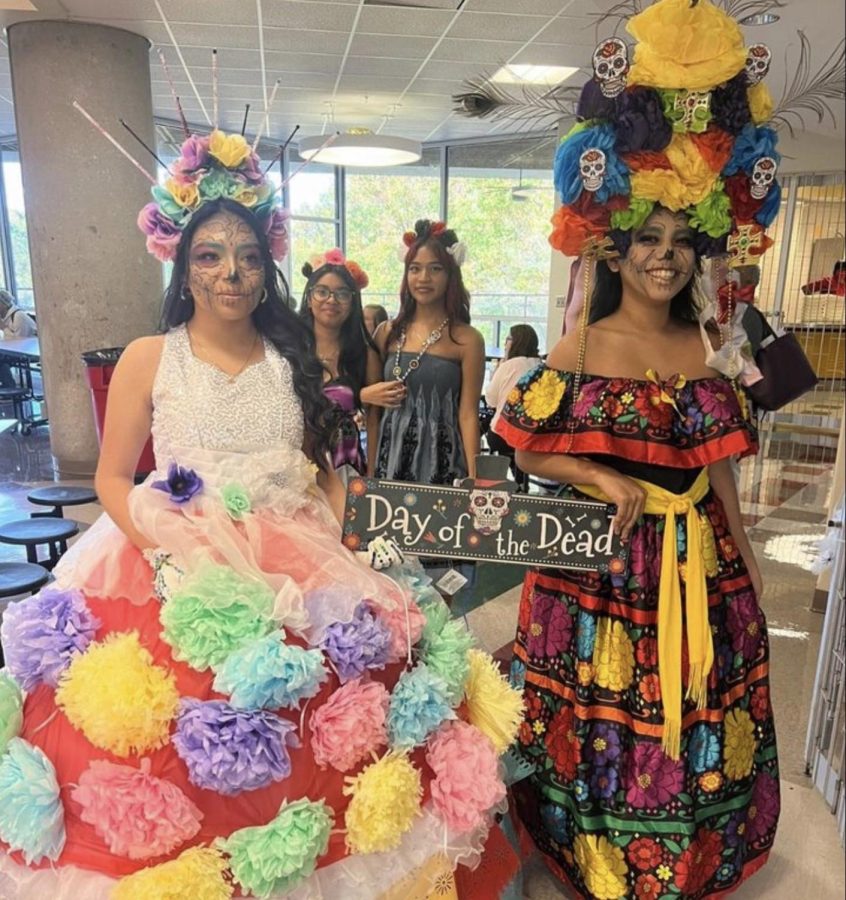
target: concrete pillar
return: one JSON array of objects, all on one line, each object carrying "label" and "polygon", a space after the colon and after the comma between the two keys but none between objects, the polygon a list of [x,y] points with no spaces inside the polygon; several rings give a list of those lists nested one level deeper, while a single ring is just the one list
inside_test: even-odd
[{"label": "concrete pillar", "polygon": [[75,98],[155,176],[155,163],[118,123],[121,116],[151,148],[155,145],[147,38],[121,30],[99,25],[51,21],[31,21],[12,24],[7,33],[41,352],[55,470],[59,478],[90,477],[99,457],[90,399],[80,355],[85,350],[126,345],[133,338],[155,331],[162,292],[161,265],[146,253],[144,240],[135,223],[138,211],[149,199],[150,183],[71,106]]}]

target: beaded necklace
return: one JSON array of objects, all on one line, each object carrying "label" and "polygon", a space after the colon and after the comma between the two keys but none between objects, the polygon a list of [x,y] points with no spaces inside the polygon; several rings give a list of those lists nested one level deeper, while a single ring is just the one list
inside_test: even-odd
[{"label": "beaded necklace", "polygon": [[404,383],[413,371],[419,368],[421,358],[425,355],[429,348],[441,339],[443,330],[449,323],[448,316],[426,338],[419,352],[409,363],[404,373],[400,364],[400,355],[407,338],[406,329],[401,330],[395,354],[395,363],[391,373],[397,381]]}]

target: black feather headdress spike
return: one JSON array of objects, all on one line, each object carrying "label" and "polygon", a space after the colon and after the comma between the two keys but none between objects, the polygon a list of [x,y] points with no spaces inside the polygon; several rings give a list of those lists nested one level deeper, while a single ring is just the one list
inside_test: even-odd
[{"label": "black feather headdress spike", "polygon": [[796,137],[796,129],[806,128],[805,115],[812,114],[821,123],[827,115],[834,124],[836,120],[828,101],[835,100],[843,101],[846,96],[846,73],[843,66],[846,61],[846,42],[842,39],[815,73],[811,73],[811,45],[804,32],[799,31],[800,45],[800,55],[791,84],[787,85],[772,115],[772,122],[775,129],[786,128],[792,137]]}]

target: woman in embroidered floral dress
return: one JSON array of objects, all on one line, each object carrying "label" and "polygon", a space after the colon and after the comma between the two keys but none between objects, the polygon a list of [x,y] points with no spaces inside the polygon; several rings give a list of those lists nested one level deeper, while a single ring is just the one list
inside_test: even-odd
[{"label": "woman in embroidered floral dress", "polygon": [[[321,373],[307,325],[290,308],[273,260],[284,256],[284,223],[272,206],[273,192],[243,137],[215,132],[208,138],[189,137],[173,169],[183,181],[168,181],[139,219],[151,249],[175,263],[164,314],[167,334],[133,341],[120,360],[112,384],[96,488],[107,512],[61,561],[55,584],[6,610],[1,631],[10,675],[0,677],[0,892],[8,900],[140,900],[288,896],[357,900],[453,893],[456,862],[478,863],[493,814],[505,805],[497,758],[517,731],[519,700],[449,612],[418,569],[402,568],[393,580],[371,571],[339,543],[344,494],[330,464]],[[516,867],[502,856],[482,862],[476,896],[496,896]],[[135,462],[151,430],[158,469],[144,485],[132,486]],[[477,729],[479,702],[486,705],[484,720]]]},{"label": "woman in embroidered floral dress", "polygon": [[[768,692],[768,654],[764,618],[757,601],[761,588],[759,570],[742,524],[730,459],[755,452],[755,436],[730,381],[706,366],[692,295],[698,262],[686,216],[658,209],[634,235],[624,259],[600,262],[581,376],[579,372],[579,332],[563,337],[543,366],[526,375],[511,394],[499,428],[525,471],[565,484],[568,494],[603,498],[618,505],[613,527],[629,542],[629,572],[598,575],[539,569],[528,574],[522,595],[512,675],[523,685],[526,712],[517,747],[535,772],[514,787],[517,813],[554,871],[586,898],[715,897],[732,888],[762,865],[773,842],[779,803],[775,738]],[[700,704],[681,696],[701,676],[705,683]],[[681,596],[665,605],[665,584],[681,578]],[[673,516],[650,505],[668,494]],[[696,594],[696,579],[705,581],[707,593]],[[664,569],[668,553],[678,560]]]}]

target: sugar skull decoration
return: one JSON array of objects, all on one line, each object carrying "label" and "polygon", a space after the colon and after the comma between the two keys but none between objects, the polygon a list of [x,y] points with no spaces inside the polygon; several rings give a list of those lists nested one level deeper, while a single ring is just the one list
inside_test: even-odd
[{"label": "sugar skull decoration", "polygon": [[516,484],[507,480],[508,458],[498,455],[485,455],[476,457],[476,478],[466,478],[461,483],[461,487],[470,490],[468,510],[473,519],[473,529],[483,536],[498,533],[503,521],[509,512],[511,495],[516,489]]},{"label": "sugar skull decoration", "polygon": [[760,200],[764,199],[772,187],[774,183],[778,166],[777,162],[773,157],[765,156],[755,162],[751,176],[750,193],[753,199]]},{"label": "sugar skull decoration", "polygon": [[584,189],[590,192],[597,192],[602,185],[606,175],[607,163],[606,153],[597,148],[590,148],[582,153],[579,161],[581,178]]},{"label": "sugar skull decoration", "polygon": [[618,38],[611,38],[600,43],[596,48],[593,55],[593,66],[595,77],[599,84],[602,94],[608,98],[613,98],[622,93],[626,86],[626,77],[629,70],[628,53],[626,44]]},{"label": "sugar skull decoration", "polygon": [[672,118],[675,131],[688,131],[696,133],[702,133],[706,131],[710,117],[710,106],[711,96],[709,92],[681,90],[675,93]]},{"label": "sugar skull decoration", "polygon": [[763,44],[754,44],[749,47],[745,67],[748,85],[754,85],[760,83],[767,75],[771,64],[772,54],[770,48]]}]

